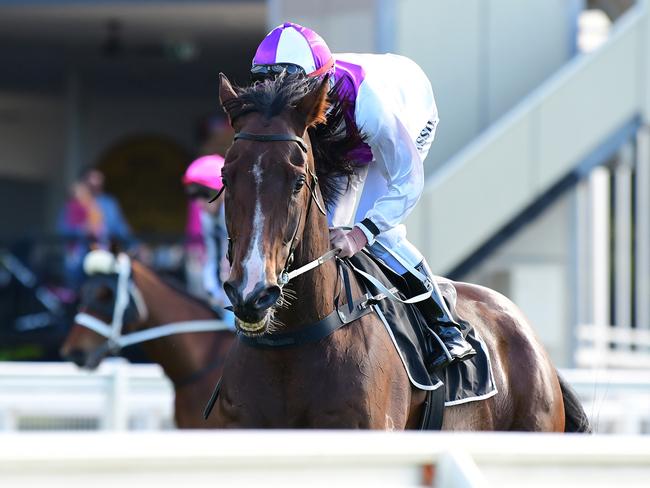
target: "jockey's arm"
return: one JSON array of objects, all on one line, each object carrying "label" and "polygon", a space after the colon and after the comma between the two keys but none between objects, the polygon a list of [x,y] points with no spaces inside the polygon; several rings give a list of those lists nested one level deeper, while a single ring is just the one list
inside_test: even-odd
[{"label": "jockey's arm", "polygon": [[395,114],[383,114],[381,123],[374,134],[369,134],[367,142],[371,148],[375,160],[373,164],[379,164],[388,184],[385,192],[376,199],[372,208],[367,212],[362,221],[354,224],[362,230],[371,245],[378,233],[386,231],[402,223],[412,210],[419,199],[423,190],[424,180],[423,161],[413,138]]}]

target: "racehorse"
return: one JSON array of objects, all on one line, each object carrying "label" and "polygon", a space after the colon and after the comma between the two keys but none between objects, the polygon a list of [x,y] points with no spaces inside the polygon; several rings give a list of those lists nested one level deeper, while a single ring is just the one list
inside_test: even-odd
[{"label": "racehorse", "polygon": [[[165,374],[172,382],[175,392],[175,422],[178,428],[214,428],[216,423],[212,420],[205,421],[201,414],[212,388],[221,376],[224,361],[234,337],[233,331],[226,330],[214,312],[208,305],[168,284],[155,273],[139,261],[120,256],[123,265],[121,272],[106,251],[93,251],[86,259],[87,263],[99,256],[91,266],[91,274],[83,285],[78,315],[60,351],[61,356],[86,369],[95,369],[106,355],[130,344],[142,342],[143,351],[150,360],[161,365]],[[119,306],[121,290],[128,290],[124,294],[129,305]]]},{"label": "racehorse", "polygon": [[[328,106],[329,81],[285,75],[235,90],[223,73],[220,78],[220,100],[236,133],[228,151],[222,173],[225,189],[225,212],[230,241],[231,274],[224,287],[232,303],[239,333],[228,356],[213,415],[219,426],[237,428],[326,428],[411,429],[418,428],[426,393],[412,386],[388,333],[374,313],[368,313],[322,337],[300,340],[314,324],[329,323],[341,289],[337,266],[330,250],[325,206],[335,198],[337,182],[349,172],[349,166],[334,167],[346,145],[334,137],[330,146],[318,137],[319,124],[346,111],[342,104]],[[458,313],[480,333],[490,353],[498,394],[485,400],[445,408],[443,430],[589,431],[589,425],[573,391],[560,379],[547,354],[520,310],[510,300],[490,289],[456,281]],[[294,347],[253,347],[247,338],[263,337],[272,340],[275,336],[295,338]],[[355,277],[350,278],[351,299],[355,302],[363,292]],[[348,130],[346,138],[360,137]]]}]

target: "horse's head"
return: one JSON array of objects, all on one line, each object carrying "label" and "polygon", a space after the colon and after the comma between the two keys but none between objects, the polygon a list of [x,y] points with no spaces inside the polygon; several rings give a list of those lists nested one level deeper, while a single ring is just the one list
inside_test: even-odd
[{"label": "horse's head", "polygon": [[[130,262],[125,256],[121,259],[106,251],[96,250],[89,253],[84,260],[84,270],[88,277],[81,288],[78,315],[60,350],[61,357],[74,362],[77,366],[89,369],[95,369],[106,355],[112,350],[110,341],[120,335],[122,331],[133,330],[144,319],[146,314],[144,305],[138,292],[130,278]],[[117,305],[120,300],[124,305]]]},{"label": "horse's head", "polygon": [[227,153],[222,174],[225,187],[225,209],[227,226],[230,239],[229,258],[232,264],[230,276],[224,288],[232,303],[239,329],[248,334],[260,334],[266,332],[272,320],[273,310],[281,295],[282,274],[291,263],[293,250],[300,244],[312,198],[319,199],[313,206],[320,205],[320,194],[316,186],[314,160],[307,129],[324,121],[327,102],[328,80],[282,76],[236,92],[225,76],[221,75],[220,99],[236,132],[235,140]]}]

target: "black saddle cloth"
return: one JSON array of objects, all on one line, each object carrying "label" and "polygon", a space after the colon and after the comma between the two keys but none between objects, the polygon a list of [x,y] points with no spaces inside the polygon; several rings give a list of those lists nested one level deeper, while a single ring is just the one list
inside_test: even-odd
[{"label": "black saddle cloth", "polygon": [[[465,337],[477,352],[476,356],[464,361],[455,363],[441,371],[430,371],[426,365],[432,360],[431,340],[424,319],[416,306],[402,303],[386,298],[377,303],[378,312],[395,345],[413,386],[423,390],[436,390],[444,385],[445,405],[450,406],[485,399],[497,394],[488,351],[477,331],[470,325]],[[404,279],[378,259],[364,251],[350,258],[350,263],[355,267],[373,276],[388,288],[395,288],[396,294],[403,299],[407,298],[404,293],[408,288]],[[456,298],[456,289],[451,281],[441,278],[437,281],[442,293],[455,319],[460,320],[455,310]],[[357,273],[358,279],[365,285],[369,293],[375,295],[381,292]]]}]

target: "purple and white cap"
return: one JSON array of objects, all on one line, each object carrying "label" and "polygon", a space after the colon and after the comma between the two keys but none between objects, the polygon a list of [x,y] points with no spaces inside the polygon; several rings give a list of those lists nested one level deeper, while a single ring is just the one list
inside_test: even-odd
[{"label": "purple and white cap", "polygon": [[294,23],[287,22],[272,30],[264,39],[259,46],[253,59],[253,66],[260,65],[270,65],[280,63],[288,63],[295,64],[303,68],[306,74],[310,76],[318,76],[327,72],[333,67],[334,61],[331,51],[323,39],[315,32],[310,29]]}]

